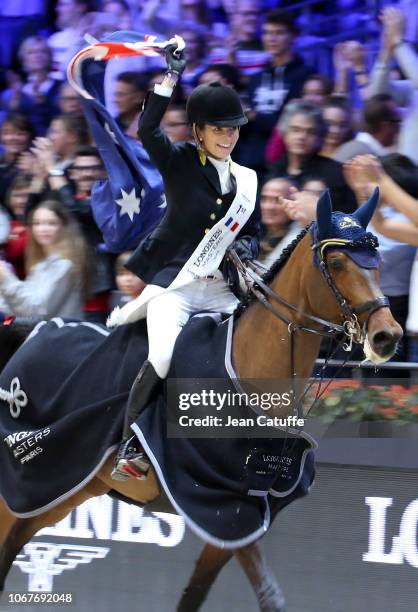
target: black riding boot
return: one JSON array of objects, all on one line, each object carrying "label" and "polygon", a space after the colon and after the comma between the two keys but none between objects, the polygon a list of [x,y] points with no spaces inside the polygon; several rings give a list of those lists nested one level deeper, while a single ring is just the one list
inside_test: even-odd
[{"label": "black riding boot", "polygon": [[132,435],[131,426],[139,415],[146,407],[152,399],[162,379],[157,374],[153,366],[150,361],[146,360],[142,366],[132,386],[128,399],[125,416],[122,440],[111,475],[114,480],[125,480],[132,476],[141,479],[147,478],[145,475],[148,470],[150,465],[149,461],[140,444],[136,437]]}]

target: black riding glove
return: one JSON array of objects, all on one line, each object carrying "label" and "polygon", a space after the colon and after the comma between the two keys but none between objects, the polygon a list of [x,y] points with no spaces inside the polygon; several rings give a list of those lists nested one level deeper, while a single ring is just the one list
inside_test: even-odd
[{"label": "black riding glove", "polygon": [[258,240],[249,236],[243,236],[234,241],[226,251],[222,267],[223,276],[231,291],[240,299],[243,297],[244,292],[240,284],[240,278],[234,263],[228,258],[228,250],[235,250],[235,251],[242,262],[255,259],[258,255],[259,249],[258,244]]},{"label": "black riding glove", "polygon": [[234,241],[229,248],[235,250],[237,254],[241,261],[251,260],[255,259],[258,255],[259,250],[258,247],[258,241],[250,236],[242,236]]},{"label": "black riding glove", "polygon": [[179,77],[183,72],[186,65],[186,61],[184,55],[184,51],[177,51],[178,47],[174,44],[170,44],[165,48],[166,60],[169,71],[178,75]]}]

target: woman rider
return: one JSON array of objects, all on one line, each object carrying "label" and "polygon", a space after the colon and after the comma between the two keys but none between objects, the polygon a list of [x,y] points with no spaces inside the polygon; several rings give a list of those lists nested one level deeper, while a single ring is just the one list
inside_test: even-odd
[{"label": "woman rider", "polygon": [[232,244],[242,260],[255,259],[259,251],[260,211],[256,203],[257,179],[254,171],[233,163],[230,157],[239,137],[239,128],[247,122],[237,93],[231,88],[215,82],[197,87],[188,99],[187,112],[196,143],[172,144],[160,127],[160,122],[169,105],[172,92],[185,66],[183,55],[174,44],[166,48],[167,71],[162,82],[147,96],[139,125],[139,136],[152,161],[163,176],[167,205],[166,214],[158,226],[142,241],[126,266],[148,284],[140,297],[111,314],[109,326],[132,322],[146,315],[149,345],[149,353],[134,383],[128,400],[122,441],[112,474],[113,478],[123,480],[131,476],[143,478],[149,464],[130,428],[138,415],[147,405],[158,387],[159,381],[167,376],[176,338],[191,315],[199,310],[233,313],[237,302],[219,270],[227,248]]}]

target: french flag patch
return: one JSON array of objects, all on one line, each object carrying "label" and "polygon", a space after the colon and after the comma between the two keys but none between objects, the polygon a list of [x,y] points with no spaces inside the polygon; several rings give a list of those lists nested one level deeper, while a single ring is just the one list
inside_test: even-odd
[{"label": "french flag patch", "polygon": [[238,222],[234,222],[233,217],[230,217],[225,223],[226,226],[229,227],[230,231],[234,231],[239,227],[239,223]]}]

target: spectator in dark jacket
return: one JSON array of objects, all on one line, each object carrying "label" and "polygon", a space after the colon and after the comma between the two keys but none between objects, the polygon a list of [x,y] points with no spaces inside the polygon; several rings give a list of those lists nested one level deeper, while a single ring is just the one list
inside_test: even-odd
[{"label": "spectator in dark jacket", "polygon": [[1,127],[0,134],[0,145],[2,149],[0,156],[0,203],[4,204],[4,200],[6,193],[14,179],[20,171],[19,163],[22,156],[29,149],[33,136],[33,130],[31,122],[25,116],[11,112],[6,118]]},{"label": "spectator in dark jacket", "polygon": [[262,38],[264,49],[271,54],[271,61],[266,68],[254,75],[251,79],[248,86],[249,105],[253,112],[249,112],[250,123],[242,129],[239,147],[235,157],[239,163],[249,166],[260,172],[265,171],[265,148],[272,131],[276,124],[283,108],[289,100],[300,97],[305,80],[314,72],[313,68],[306,66],[301,58],[294,53],[294,43],[298,32],[291,18],[279,10],[274,10],[267,15],[263,28]]},{"label": "spectator in dark jacket", "polygon": [[280,129],[283,136],[287,152],[272,169],[271,178],[279,177],[291,180],[296,187],[300,189],[307,178],[312,177],[322,180],[330,190],[333,204],[335,209],[343,212],[353,212],[356,208],[356,199],[354,194],[348,186],[343,175],[342,166],[339,162],[319,155],[327,130],[327,126],[317,105],[303,101],[293,101],[287,105],[280,119]]},{"label": "spectator in dark jacket", "polygon": [[114,92],[114,102],[118,112],[116,120],[120,127],[123,131],[127,130],[134,121],[137,125],[140,110],[146,94],[148,83],[148,79],[141,74],[136,72],[123,72],[118,75],[116,80]]}]

